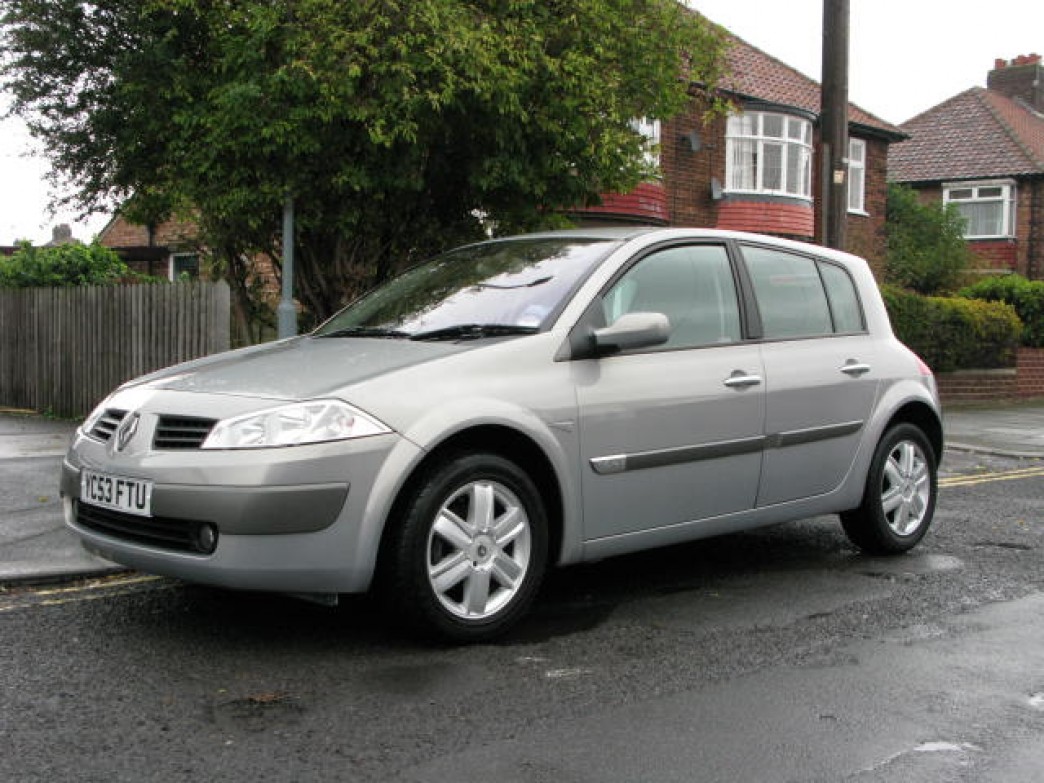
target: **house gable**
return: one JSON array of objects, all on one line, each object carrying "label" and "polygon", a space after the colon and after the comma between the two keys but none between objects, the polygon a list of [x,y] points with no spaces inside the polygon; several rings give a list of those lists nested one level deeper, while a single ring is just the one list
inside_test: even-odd
[{"label": "house gable", "polygon": [[973,87],[921,113],[901,126],[911,137],[889,151],[888,180],[917,188],[923,200],[953,203],[967,217],[969,245],[984,269],[1016,272],[1035,279],[1044,277],[1044,113],[1040,112],[1042,97],[1037,84],[1044,81],[1044,71],[1039,54],[997,61],[985,88]]}]

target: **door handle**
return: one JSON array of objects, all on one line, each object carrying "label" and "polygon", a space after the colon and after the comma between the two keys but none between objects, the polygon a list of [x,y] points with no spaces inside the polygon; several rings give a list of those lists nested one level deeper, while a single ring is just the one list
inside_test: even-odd
[{"label": "door handle", "polygon": [[761,384],[763,379],[759,376],[746,374],[741,371],[737,370],[728,378],[724,382],[724,386],[731,388],[743,388]]},{"label": "door handle", "polygon": [[858,376],[870,372],[871,368],[870,365],[853,360],[848,360],[842,368],[840,368],[841,372],[851,376]]}]

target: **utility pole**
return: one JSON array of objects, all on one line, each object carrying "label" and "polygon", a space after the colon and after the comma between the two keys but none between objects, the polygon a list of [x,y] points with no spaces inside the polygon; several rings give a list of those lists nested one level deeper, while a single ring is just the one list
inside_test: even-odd
[{"label": "utility pole", "polygon": [[294,202],[292,196],[287,196],[284,203],[283,218],[282,247],[282,290],[281,299],[277,308],[277,334],[279,339],[295,336],[297,332],[296,310],[293,300],[294,248]]},{"label": "utility pole", "polygon": [[821,244],[832,248],[844,249],[847,212],[848,142],[848,61],[849,39],[849,0],[823,0],[823,38],[820,130],[821,154],[820,168],[821,228]]}]

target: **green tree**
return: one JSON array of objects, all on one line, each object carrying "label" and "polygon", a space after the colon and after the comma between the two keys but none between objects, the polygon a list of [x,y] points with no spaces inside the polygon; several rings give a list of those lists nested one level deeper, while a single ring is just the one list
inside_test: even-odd
[{"label": "green tree", "polygon": [[953,292],[959,284],[962,272],[968,267],[972,255],[964,238],[965,223],[955,206],[938,203],[922,203],[912,188],[891,184],[888,191],[886,226],[887,236],[886,281],[925,295],[932,295]]},{"label": "green tree", "polygon": [[148,223],[179,212],[194,215],[224,268],[242,276],[242,256],[262,251],[279,260],[280,209],[287,195],[293,196],[298,223],[298,295],[318,318],[412,260],[461,241],[548,225],[566,208],[594,202],[600,192],[628,190],[649,174],[635,117],[667,118],[686,105],[691,84],[714,85],[719,73],[723,45],[721,31],[672,0],[201,0],[0,0],[7,58],[4,74],[16,111],[51,152],[54,167],[76,185],[75,204],[86,210],[125,200],[136,219]]},{"label": "green tree", "polygon": [[135,276],[124,262],[110,249],[95,243],[88,245],[72,243],[55,246],[35,247],[24,241],[10,257],[0,257],[0,288],[55,287],[90,285],[108,285],[120,283]]}]

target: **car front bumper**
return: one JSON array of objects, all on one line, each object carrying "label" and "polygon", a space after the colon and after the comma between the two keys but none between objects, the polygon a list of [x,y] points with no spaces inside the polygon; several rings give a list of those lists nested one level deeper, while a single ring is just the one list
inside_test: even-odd
[{"label": "car front bumper", "polygon": [[[384,506],[373,494],[391,457],[409,463],[418,449],[395,433],[332,443],[268,449],[160,451],[145,449],[122,454],[94,438],[78,433],[62,465],[61,488],[66,525],[79,537],[86,548],[104,558],[146,572],[231,588],[286,592],[323,593],[355,592],[367,589],[376,559],[384,513],[374,513],[373,505]],[[153,482],[150,517],[138,517],[100,508],[81,501],[80,473],[83,469]],[[192,531],[205,524],[217,532],[216,547],[208,554],[164,539],[168,529]]]}]

